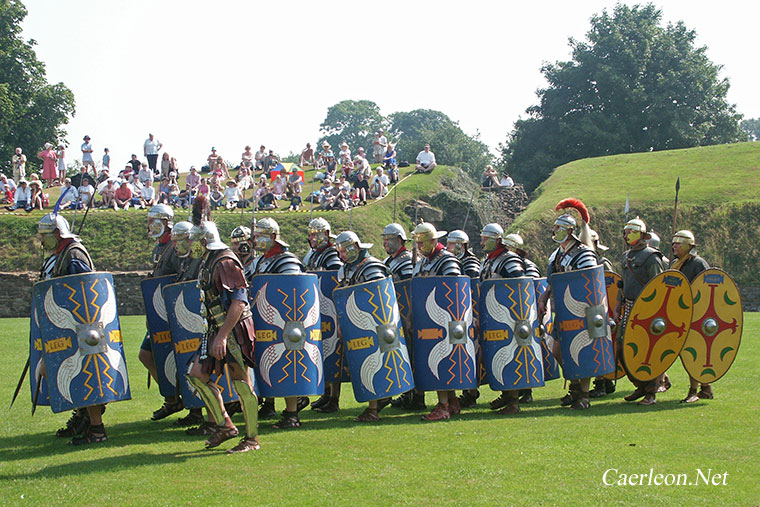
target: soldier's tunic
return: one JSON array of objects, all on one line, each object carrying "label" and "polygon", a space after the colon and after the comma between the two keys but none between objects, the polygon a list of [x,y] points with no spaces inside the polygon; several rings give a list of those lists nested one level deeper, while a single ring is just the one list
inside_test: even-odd
[{"label": "soldier's tunic", "polygon": [[481,264],[479,260],[471,250],[465,250],[459,258],[462,268],[463,273],[471,278],[475,278],[480,276],[481,268]]},{"label": "soldier's tunic", "polygon": [[671,268],[680,270],[685,276],[691,282],[702,272],[710,268],[709,264],[704,259],[697,255],[689,254],[683,263],[679,263],[679,259],[677,257],[673,262]]},{"label": "soldier's tunic", "polygon": [[320,249],[310,249],[304,258],[303,263],[306,271],[329,270],[338,270],[343,264],[338,255],[336,248],[333,245],[329,244]]},{"label": "soldier's tunic", "polygon": [[228,337],[237,341],[247,366],[254,367],[253,343],[254,339],[254,329],[252,316],[248,302],[247,289],[248,285],[245,278],[242,265],[236,255],[229,249],[210,251],[200,266],[198,281],[202,294],[208,325],[208,331],[200,350],[200,360],[203,372],[207,374],[217,373],[221,375],[224,371],[224,365],[227,361],[236,362],[228,350],[226,357],[219,361],[209,353],[217,332],[222,326],[226,318],[228,310],[233,300],[244,301],[245,309]]},{"label": "soldier's tunic", "polygon": [[414,269],[413,276],[458,276],[462,274],[462,269],[459,259],[450,252],[445,249],[440,242],[434,248],[430,256],[424,256],[417,264]]},{"label": "soldier's tunic", "polygon": [[392,276],[394,281],[404,280],[412,277],[414,267],[412,263],[412,255],[404,246],[394,254],[387,257],[383,262]]}]

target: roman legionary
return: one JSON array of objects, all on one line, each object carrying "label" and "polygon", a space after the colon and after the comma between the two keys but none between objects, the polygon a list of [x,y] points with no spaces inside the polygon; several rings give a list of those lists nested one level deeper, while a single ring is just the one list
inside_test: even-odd
[{"label": "roman legionary", "polygon": [[383,248],[389,256],[383,261],[394,281],[399,281],[411,278],[413,269],[412,260],[412,255],[406,247],[407,236],[403,227],[400,224],[392,223],[385,226],[382,234],[383,240]]},{"label": "roman legionary", "polygon": [[[629,248],[624,252],[622,260],[622,284],[614,314],[618,331],[616,337],[621,350],[628,317],[635,301],[646,284],[653,278],[664,270],[662,259],[662,253],[648,245],[647,241],[650,237],[645,222],[637,217],[625,223],[624,232],[624,239]],[[656,403],[656,392],[660,382],[658,378],[646,382],[638,381],[627,371],[628,377],[636,387],[634,392],[625,397],[625,401],[634,401],[643,398],[638,404],[642,405],[651,405]]]},{"label": "roman legionary", "polygon": [[238,395],[246,424],[246,433],[238,444],[226,452],[235,453],[260,449],[257,437],[257,401],[248,372],[248,367],[254,367],[253,354],[254,327],[248,300],[247,284],[241,263],[232,251],[221,241],[216,224],[207,220],[207,202],[205,196],[198,196],[193,205],[193,228],[190,234],[191,256],[203,259],[199,273],[198,283],[201,290],[203,308],[207,323],[207,329],[197,355],[192,362],[187,378],[213,416],[216,426],[206,442],[206,448],[213,448],[239,434],[237,427],[233,424],[225,408],[219,388],[210,380],[213,373],[221,374],[227,364],[234,390]]},{"label": "roman legionary", "polygon": [[[446,235],[446,231],[437,231],[432,224],[423,222],[416,226],[412,234],[415,246],[421,257],[414,268],[413,276],[457,276],[462,275],[461,264],[456,256],[447,250],[439,240],[442,236]],[[454,390],[437,391],[438,403],[430,413],[421,417],[425,421],[437,421],[450,419],[450,416],[459,414],[461,409]]]},{"label": "roman legionary", "polygon": [[448,233],[446,241],[446,249],[455,255],[459,260],[462,266],[463,273],[472,278],[476,278],[480,276],[481,266],[480,261],[470,248],[470,241],[468,236],[463,230],[455,230]]},{"label": "roman legionary", "polygon": [[251,229],[248,227],[242,225],[234,228],[230,235],[231,250],[235,253],[242,264],[246,273],[247,278],[248,277],[254,257],[254,253]]},{"label": "roman legionary", "polygon": [[[180,262],[172,245],[171,236],[173,225],[174,213],[171,207],[165,204],[157,204],[149,209],[147,217],[147,228],[148,236],[156,241],[152,254],[152,261],[153,267],[149,277],[159,277],[178,274]],[[158,375],[153,353],[150,332],[145,335],[138,355],[139,359],[154,380],[158,383]],[[181,411],[184,407],[181,398],[177,396],[167,396],[162,407],[153,412],[151,419],[155,421],[163,419],[174,413]]]},{"label": "roman legionary", "polygon": [[[43,249],[49,254],[43,263],[40,273],[40,280],[94,271],[94,267],[88,252],[77,236],[72,232],[66,219],[56,213],[50,213],[42,217],[38,225],[38,229]],[[102,415],[105,410],[105,405],[98,405],[76,409],[64,427],[56,431],[56,437],[73,437],[69,444],[78,445],[105,442],[107,437],[102,420]]]},{"label": "roman legionary", "polygon": [[[336,237],[336,247],[341,260],[344,264],[340,267],[338,275],[338,287],[344,287],[359,284],[388,277],[389,273],[384,263],[369,254],[369,249],[374,245],[370,243],[362,243],[353,231],[344,231]],[[379,411],[390,403],[390,397],[378,400],[370,400],[364,412],[355,418],[355,422],[371,422],[379,420]]]},{"label": "roman legionary", "polygon": [[[502,227],[495,223],[485,225],[481,232],[481,247],[486,254],[486,258],[483,264],[480,277],[481,281],[496,278],[513,278],[525,276],[525,266],[522,258],[508,248],[504,240],[504,232]],[[520,392],[516,390],[502,391],[499,397],[490,403],[490,409],[498,410],[500,414],[505,415],[519,413]]]},{"label": "roman legionary", "polygon": [[[331,227],[328,221],[320,216],[308,222],[308,240],[310,248],[303,260],[306,271],[338,270],[343,264],[333,243],[336,236],[331,233]],[[331,413],[339,410],[340,382],[328,382],[323,395],[311,404],[311,409],[325,413]]]},{"label": "roman legionary", "polygon": [[[556,218],[553,225],[552,240],[559,245],[550,255],[547,270],[547,278],[549,282],[549,286],[539,301],[538,311],[541,322],[546,312],[546,306],[552,292],[551,275],[555,273],[591,268],[598,265],[597,257],[594,251],[590,246],[591,242],[590,228],[588,226],[588,211],[581,201],[574,199],[562,200],[555,209],[574,208],[579,212],[582,222],[580,226],[571,214],[563,214]],[[589,390],[591,378],[571,379],[569,391],[560,401],[562,405],[577,410],[582,410],[590,408]],[[555,341],[553,354],[562,365],[562,360],[559,341]]]},{"label": "roman legionary", "polygon": [[[276,274],[295,274],[303,272],[303,265],[298,257],[288,250],[289,245],[280,238],[280,231],[278,223],[273,218],[264,218],[256,222],[253,233],[254,241],[254,248],[260,255],[253,260],[251,272],[252,276],[265,273]],[[308,397],[286,397],[286,409],[282,414],[282,419],[272,427],[276,429],[290,429],[300,427],[300,420],[297,413],[310,403]],[[266,398],[259,411],[259,418],[276,418],[274,398]]]},{"label": "roman legionary", "polygon": [[[686,276],[690,283],[701,273],[710,267],[708,263],[698,255],[695,248],[696,244],[694,234],[688,230],[682,230],[675,233],[672,239],[672,250],[673,260],[670,268],[679,270]],[[681,402],[688,403],[692,403],[702,399],[713,399],[714,395],[710,383],[701,383],[690,376],[690,386],[686,397]]]}]

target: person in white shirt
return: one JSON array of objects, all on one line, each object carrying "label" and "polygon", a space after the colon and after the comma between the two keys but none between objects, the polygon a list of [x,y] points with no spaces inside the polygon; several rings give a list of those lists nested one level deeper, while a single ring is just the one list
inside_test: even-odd
[{"label": "person in white shirt", "polygon": [[418,173],[431,173],[436,166],[436,162],[434,153],[430,149],[430,145],[426,144],[423,150],[417,155],[415,171]]},{"label": "person in white shirt", "polygon": [[22,148],[18,147],[15,149],[15,153],[12,157],[13,178],[17,181],[21,181],[25,176],[25,165],[27,161],[27,157],[22,152]]},{"label": "person in white shirt", "polygon": [[90,183],[88,179],[83,179],[83,183],[78,189],[79,198],[84,208],[91,204],[91,200],[94,194],[95,190],[93,186]]},{"label": "person in white shirt", "polygon": [[387,188],[389,181],[387,176],[383,172],[382,167],[376,167],[376,175],[373,177],[370,189],[370,197],[378,199],[383,196],[387,194]]},{"label": "person in white shirt", "polygon": [[155,139],[153,134],[149,132],[149,138],[145,140],[144,145],[144,154],[147,159],[150,170],[155,174],[158,154],[162,147],[162,143],[156,139]]},{"label": "person in white shirt", "polygon": [[229,210],[235,208],[237,204],[241,197],[237,184],[234,180],[229,180],[225,189],[224,194],[225,207]]},{"label": "person in white shirt", "polygon": [[18,209],[23,209],[26,211],[31,211],[31,191],[25,179],[21,179],[14,195],[15,203],[11,206],[7,206],[6,209],[10,211]]},{"label": "person in white shirt", "polygon": [[61,198],[59,210],[60,209],[74,208],[79,198],[79,194],[77,189],[71,185],[71,178],[65,178],[64,185],[61,189]]},{"label": "person in white shirt", "polygon": [[383,156],[387,148],[388,143],[387,139],[384,135],[382,129],[379,129],[376,133],[372,143],[373,149],[373,155],[375,163],[381,163],[383,160]]},{"label": "person in white shirt", "polygon": [[510,187],[514,186],[514,182],[512,178],[505,171],[505,174],[504,172],[500,181],[500,186],[506,187]]},{"label": "person in white shirt", "polygon": [[149,180],[140,191],[140,206],[145,209],[149,209],[151,207],[156,204],[156,191],[153,185],[153,180]]},{"label": "person in white shirt", "polygon": [[84,167],[88,166],[92,167],[94,177],[97,177],[97,174],[94,161],[92,156],[93,150],[90,140],[91,139],[89,135],[85,135],[83,139],[83,143],[80,148],[82,153],[82,163]]}]

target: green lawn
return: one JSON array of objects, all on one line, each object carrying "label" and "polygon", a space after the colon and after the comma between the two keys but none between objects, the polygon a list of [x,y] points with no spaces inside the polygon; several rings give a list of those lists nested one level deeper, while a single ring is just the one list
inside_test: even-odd
[{"label": "green lawn", "polygon": [[[146,392],[146,373],[136,359],[145,324],[142,316],[121,318],[134,400],[110,405],[104,417],[110,441],[90,448],[73,448],[52,435],[69,414],[53,414],[44,406],[31,418],[29,389],[26,383],[19,399],[0,425],[0,492],[4,505],[29,504],[229,505],[256,504],[322,505],[399,504],[551,504],[592,505],[618,503],[637,505],[665,504],[757,504],[760,494],[756,473],[760,465],[757,425],[760,345],[753,339],[760,330],[760,314],[746,314],[744,342],[733,369],[715,385],[716,399],[691,405],[677,403],[687,390],[687,378],[679,363],[670,372],[674,385],[652,408],[626,404],[621,398],[631,390],[628,381],[620,381],[617,393],[593,404],[592,410],[582,414],[558,407],[557,399],[562,393],[561,379],[533,392],[536,401],[517,416],[501,417],[487,410],[487,402],[495,396],[489,389],[482,393],[479,406],[446,423],[422,423],[418,414],[386,409],[379,424],[362,425],[351,422],[363,407],[353,401],[350,386],[344,385],[341,412],[322,416],[306,409],[301,430],[276,433],[265,421],[260,424],[262,451],[229,457],[221,450],[204,451],[201,438],[187,437],[169,421],[151,422],[148,416],[161,403],[155,386]],[[696,469],[728,474],[725,486],[647,487],[603,487],[602,474],[612,467],[623,473],[687,474],[690,480],[696,479]],[[0,373],[0,401],[8,403],[27,354],[28,320],[6,319],[0,322],[6,367]]]}]

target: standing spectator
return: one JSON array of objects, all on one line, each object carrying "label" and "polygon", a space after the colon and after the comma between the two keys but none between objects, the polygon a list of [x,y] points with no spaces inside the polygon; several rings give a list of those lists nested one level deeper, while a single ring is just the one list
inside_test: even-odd
[{"label": "standing spectator", "polygon": [[151,178],[143,187],[140,193],[140,206],[145,209],[149,209],[156,204],[156,191],[153,185],[153,181]]},{"label": "standing spectator", "polygon": [[189,189],[196,192],[201,182],[200,176],[197,172],[196,166],[191,166],[190,171],[186,179],[186,184]]},{"label": "standing spectator", "polygon": [[384,168],[388,171],[388,175],[390,179],[390,183],[397,183],[399,178],[398,171],[397,159],[397,155],[394,144],[389,143],[385,152],[383,156],[383,164]]},{"label": "standing spectator", "polygon": [[162,157],[160,169],[160,178],[168,177],[169,173],[171,170],[171,162],[169,154],[165,151]]},{"label": "standing spectator", "polygon": [[94,186],[90,184],[90,180],[86,178],[82,178],[82,182],[78,188],[79,197],[82,207],[86,208],[92,205],[92,201],[94,197],[95,191]]},{"label": "standing spectator", "polygon": [[290,201],[290,205],[288,209],[290,211],[298,211],[302,204],[301,189],[300,185],[294,188],[294,193]]},{"label": "standing spectator", "polygon": [[63,144],[59,144],[55,153],[56,154],[58,167],[57,166],[58,176],[58,185],[63,185],[64,178],[66,177],[65,151]]},{"label": "standing spectator", "polygon": [[149,138],[145,140],[144,145],[144,155],[147,159],[149,168],[154,175],[158,176],[157,169],[157,162],[158,154],[163,145],[161,142],[154,138],[153,134],[149,132]]},{"label": "standing spectator", "polygon": [[436,166],[436,162],[434,153],[430,149],[430,144],[425,144],[423,151],[419,152],[416,159],[416,164],[415,171],[418,173],[431,173]]},{"label": "standing spectator", "polygon": [[[69,178],[65,178],[64,185],[61,189],[59,209],[72,209],[76,207],[79,199],[78,189],[72,185],[72,180]],[[85,172],[87,167],[83,167]]]},{"label": "standing spectator", "polygon": [[31,196],[28,207],[30,211],[36,209],[43,210],[46,204],[46,200],[42,190],[42,183],[38,180],[32,180],[29,184]]},{"label": "standing spectator", "polygon": [[314,155],[314,151],[311,146],[310,143],[306,143],[306,148],[302,151],[300,156],[298,165],[302,167],[309,165],[315,166]]},{"label": "standing spectator", "polygon": [[115,205],[114,196],[116,188],[114,185],[114,180],[109,179],[99,192],[102,198],[101,209],[106,209],[112,207],[115,209]]},{"label": "standing spectator", "polygon": [[93,151],[92,145],[90,143],[91,139],[89,135],[85,135],[83,139],[83,143],[80,148],[82,152],[82,162],[83,166],[87,167],[88,166],[92,167],[94,177],[97,177],[97,174],[94,161],[92,157]]},{"label": "standing spectator", "polygon": [[372,180],[372,184],[370,188],[370,197],[378,199],[384,196],[387,192],[387,188],[389,181],[387,176],[383,172],[382,167],[376,167],[376,174]]},{"label": "standing spectator", "polygon": [[382,129],[378,129],[376,133],[372,143],[373,149],[373,157],[375,163],[381,163],[383,159],[383,155],[386,151],[387,143],[388,145],[387,139],[384,135]]},{"label": "standing spectator", "polygon": [[43,161],[42,179],[48,182],[48,187],[52,187],[57,179],[56,162],[56,155],[52,148],[52,143],[45,143],[44,148],[36,157]]},{"label": "standing spectator", "polygon": [[266,159],[266,150],[264,145],[261,145],[259,150],[254,154],[254,160],[255,170],[263,170],[264,166],[264,163]]},{"label": "standing spectator", "polygon": [[12,204],[14,201],[14,194],[17,188],[15,183],[13,179],[8,177],[4,174],[0,172],[0,191],[3,195],[1,199],[0,198],[0,203],[5,204]]},{"label": "standing spectator", "polygon": [[364,178],[364,172],[360,172],[355,176],[357,177],[356,181],[354,185],[354,189],[356,193],[356,198],[358,205],[366,205],[367,199],[369,192],[369,187],[368,183]]},{"label": "standing spectator", "polygon": [[215,147],[211,147],[211,154],[207,158],[208,165],[210,174],[216,172],[217,164],[219,159],[219,155],[217,153]]},{"label": "standing spectator", "polygon": [[22,148],[18,147],[15,149],[15,153],[12,157],[13,179],[19,182],[25,177],[25,165],[27,161],[26,155],[22,153]]},{"label": "standing spectator", "polygon": [[287,179],[286,196],[290,199],[294,194],[297,187],[299,192],[299,193],[304,182],[300,175],[299,175],[295,166],[292,166],[290,174]]},{"label": "standing spectator", "polygon": [[227,180],[226,188],[224,194],[225,206],[228,211],[236,207],[238,202],[241,198],[240,192],[237,186],[237,182],[231,178],[228,182]]},{"label": "standing spectator", "polygon": [[110,171],[110,157],[109,148],[105,147],[107,148],[104,148],[104,154],[102,158],[102,168],[107,169]]},{"label": "standing spectator", "polygon": [[252,169],[253,165],[253,159],[254,155],[251,150],[251,146],[246,145],[244,151],[241,156],[241,167],[245,167],[247,169]]},{"label": "standing spectator", "polygon": [[23,209],[28,212],[31,211],[31,190],[28,186],[26,179],[21,179],[15,192],[14,198],[15,200],[14,204],[5,208],[9,211],[13,211],[17,209]]},{"label": "standing spectator", "polygon": [[115,209],[121,208],[125,210],[129,209],[133,195],[133,193],[127,181],[123,180],[121,183],[119,188],[115,191],[114,196]]},{"label": "standing spectator", "polygon": [[514,182],[507,172],[504,172],[501,179],[500,184],[501,186],[506,187],[510,187],[514,186]]}]

